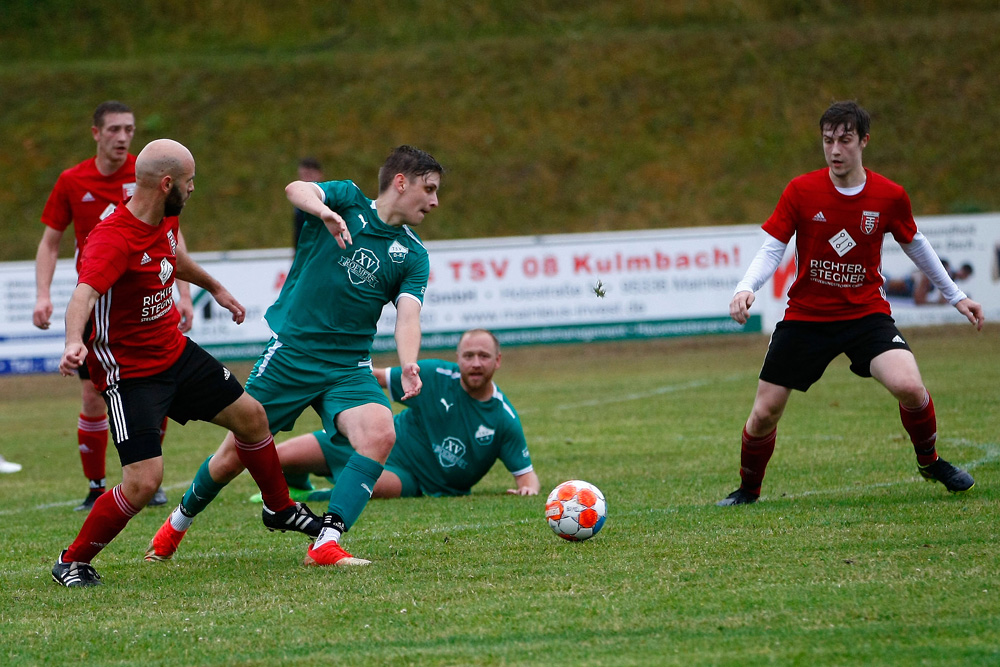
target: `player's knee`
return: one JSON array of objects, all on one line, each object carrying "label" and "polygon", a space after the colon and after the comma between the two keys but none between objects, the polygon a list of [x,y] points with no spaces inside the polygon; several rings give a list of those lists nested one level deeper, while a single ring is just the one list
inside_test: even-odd
[{"label": "player's knee", "polygon": [[917,381],[904,384],[896,388],[893,394],[902,405],[909,408],[920,408],[924,403],[928,394],[924,385],[921,382]]},{"label": "player's knee", "polygon": [[765,435],[776,428],[782,413],[782,409],[764,404],[755,405],[749,418],[747,424],[747,430],[753,435]]},{"label": "player's knee", "polygon": [[123,478],[123,491],[127,500],[134,505],[138,507],[143,507],[151,500],[162,483],[162,470],[159,474],[149,471],[136,475],[130,475],[127,480]]},{"label": "player's knee", "polygon": [[356,449],[360,454],[384,464],[395,442],[395,432],[393,428],[381,429],[371,433],[364,443],[360,443]]},{"label": "player's knee", "polygon": [[266,412],[262,405],[250,396],[245,394],[241,399],[240,412],[237,425],[233,428],[233,432],[237,439],[243,442],[258,442],[266,438],[270,434],[268,420]]}]

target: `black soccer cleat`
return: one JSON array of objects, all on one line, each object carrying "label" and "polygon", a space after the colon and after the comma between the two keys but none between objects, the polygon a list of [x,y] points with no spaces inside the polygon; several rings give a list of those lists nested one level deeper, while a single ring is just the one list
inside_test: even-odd
[{"label": "black soccer cleat", "polygon": [[759,498],[759,494],[752,493],[740,487],[725,498],[716,503],[717,506],[725,506],[751,504],[757,502]]},{"label": "black soccer cleat", "polygon": [[928,481],[942,483],[950,493],[959,493],[967,491],[975,485],[973,477],[967,472],[956,467],[939,457],[935,462],[926,466],[918,466],[918,473]]},{"label": "black soccer cleat", "polygon": [[147,503],[147,507],[152,507],[164,505],[168,503],[168,498],[162,486],[160,486],[155,493],[152,499]]},{"label": "black soccer cleat", "polygon": [[105,488],[91,488],[87,497],[83,500],[81,504],[75,507],[73,511],[81,511],[89,513],[93,506],[97,498],[101,496],[106,490]]},{"label": "black soccer cleat", "polygon": [[264,506],[262,512],[262,519],[265,526],[272,531],[277,530],[283,532],[290,530],[303,533],[312,538],[317,538],[323,526],[322,520],[313,513],[304,503],[297,502],[286,509],[275,513]]},{"label": "black soccer cleat", "polygon": [[64,550],[53,567],[52,572],[52,577],[55,582],[66,587],[85,587],[102,585],[101,578],[89,563],[75,562],[66,563],[62,560],[67,550]]}]

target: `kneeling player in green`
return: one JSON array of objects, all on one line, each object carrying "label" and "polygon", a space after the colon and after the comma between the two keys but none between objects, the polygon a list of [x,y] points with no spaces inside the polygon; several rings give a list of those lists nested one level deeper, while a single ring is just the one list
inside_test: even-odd
[{"label": "kneeling player in green", "polygon": [[[519,417],[513,407],[491,380],[501,361],[499,343],[491,332],[477,328],[464,333],[458,344],[457,364],[439,360],[424,360],[419,363],[423,385],[421,393],[411,398],[403,398],[400,368],[374,369],[379,383],[389,389],[391,397],[408,407],[395,416],[396,442],[371,495],[377,498],[468,495],[471,489],[489,470],[499,458],[514,477],[516,488],[507,490],[507,494],[538,495],[541,484],[533,468]],[[311,489],[309,474],[324,476],[336,484],[353,451],[340,434],[320,431],[287,440],[276,448],[294,499],[322,500],[330,497],[332,489]]]},{"label": "kneeling player in green", "polygon": [[[351,556],[339,544],[340,539],[361,515],[396,438],[388,400],[371,373],[370,349],[383,308],[390,301],[396,308],[395,341],[402,371],[400,386],[407,399],[418,394],[422,385],[417,362],[421,336],[419,315],[429,275],[427,251],[409,225],[417,225],[436,206],[443,167],[426,152],[404,145],[392,152],[379,171],[379,196],[370,201],[352,181],[294,182],[285,187],[289,201],[306,214],[292,266],[276,302],[265,312],[265,319],[274,336],[261,355],[246,384],[246,391],[264,406],[272,433],[290,430],[301,413],[310,406],[320,415],[325,430],[341,433],[350,444],[341,481],[331,498],[315,543],[308,548],[305,565],[367,565],[369,561]],[[170,559],[193,520],[243,468],[229,438],[202,465],[182,501],[151,540],[146,560]]]}]

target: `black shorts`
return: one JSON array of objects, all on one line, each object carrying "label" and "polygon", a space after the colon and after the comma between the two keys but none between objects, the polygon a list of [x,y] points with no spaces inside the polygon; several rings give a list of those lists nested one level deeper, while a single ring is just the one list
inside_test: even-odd
[{"label": "black shorts", "polygon": [[109,410],[109,425],[122,466],[162,455],[160,428],[166,416],[181,424],[190,420],[211,421],[217,414],[237,400],[244,392],[241,384],[226,367],[195,343],[189,339],[180,358],[170,368],[156,375],[122,380],[106,389],[103,394]]},{"label": "black shorts", "polygon": [[871,377],[870,367],[872,359],[886,351],[897,349],[910,349],[889,315],[874,314],[859,319],[833,322],[781,321],[775,326],[759,378],[770,383],[804,392],[821,377],[832,360],[844,352],[851,361],[850,371],[861,377]]}]

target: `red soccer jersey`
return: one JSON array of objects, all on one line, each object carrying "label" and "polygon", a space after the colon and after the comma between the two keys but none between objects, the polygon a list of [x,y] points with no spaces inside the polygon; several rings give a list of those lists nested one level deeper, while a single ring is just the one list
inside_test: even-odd
[{"label": "red soccer jersey", "polygon": [[53,229],[65,231],[70,224],[74,225],[76,248],[76,267],[79,272],[81,252],[88,235],[101,219],[107,217],[118,203],[132,196],[135,188],[135,156],[129,154],[124,164],[113,174],[105,176],[99,172],[96,166],[96,157],[88,159],[61,173],[43,209],[42,222]]},{"label": "red soccer jersey", "polygon": [[153,375],[169,368],[180,357],[187,339],[177,328],[180,316],[173,304],[173,289],[178,229],[178,217],[167,217],[155,228],[135,218],[126,206],[122,205],[91,232],[81,257],[79,282],[88,284],[100,294],[91,317],[94,328],[93,338],[87,342],[90,352],[87,361],[92,380],[97,388],[102,391],[120,380]]},{"label": "red soccer jersey", "polygon": [[910,243],[917,231],[909,199],[903,188],[878,174],[866,169],[867,180],[862,192],[852,196],[841,194],[833,184],[826,168],[795,177],[785,189],[773,213],[763,225],[764,231],[786,244],[795,235],[796,277],[788,293],[789,298],[784,320],[830,321],[855,319],[876,313],[891,314],[889,304],[882,291],[881,256],[884,234],[890,234],[901,244]]}]

